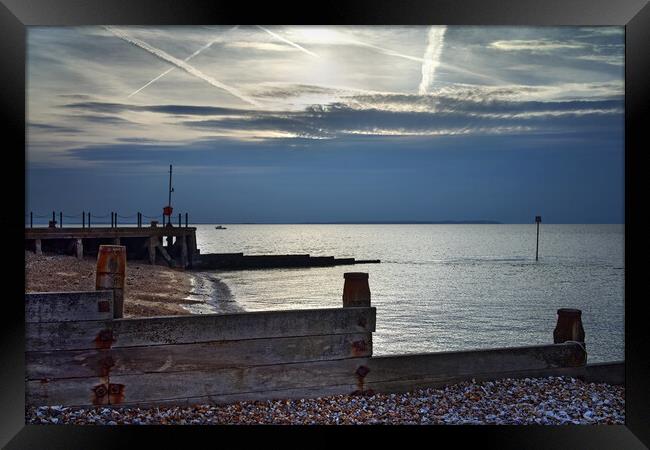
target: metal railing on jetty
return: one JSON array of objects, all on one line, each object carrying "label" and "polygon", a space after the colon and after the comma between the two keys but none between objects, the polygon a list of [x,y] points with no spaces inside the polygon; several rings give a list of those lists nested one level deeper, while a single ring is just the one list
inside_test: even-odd
[{"label": "metal railing on jetty", "polygon": [[[144,219],[150,219],[152,227],[158,224],[157,219],[161,219],[162,227],[171,222],[171,217],[167,218],[164,214],[158,215],[146,215],[138,211],[134,214],[130,215],[121,215],[114,211],[101,215],[93,214],[89,211],[83,211],[78,214],[68,215],[60,211],[57,216],[56,211],[52,211],[52,215],[35,213],[33,211],[25,215],[26,221],[26,227],[33,228],[35,224],[34,219],[39,220],[51,218],[46,222],[41,222],[40,225],[46,225],[50,228],[64,228],[64,218],[67,224],[78,228],[80,224],[82,229],[91,228],[91,224],[98,225],[106,225],[110,223],[110,228],[118,228],[118,223],[122,226],[129,226],[134,225],[139,228],[143,228]],[[185,228],[189,228],[189,215],[186,211],[184,215],[184,224]],[[178,227],[183,227],[183,214],[178,213]],[[104,220],[110,218],[110,222]],[[125,219],[124,223],[121,219]],[[36,223],[37,227],[40,223]]]}]

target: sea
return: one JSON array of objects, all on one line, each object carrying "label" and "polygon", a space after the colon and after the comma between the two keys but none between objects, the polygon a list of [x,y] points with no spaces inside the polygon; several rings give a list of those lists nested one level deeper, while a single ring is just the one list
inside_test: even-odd
[{"label": "sea", "polygon": [[581,310],[589,363],[624,360],[624,225],[541,224],[539,238],[539,261],[535,260],[537,225],[533,224],[479,224],[286,225],[222,224],[227,229],[214,229],[217,224],[197,225],[197,244],[201,253],[292,254],[379,259],[381,263],[329,267],[203,272],[195,293],[205,298],[208,308],[201,312],[231,312],[341,307],[345,272],[368,272],[372,306],[377,310],[376,331],[373,335],[373,355],[388,355],[544,344],[552,343],[558,308],[576,308]]}]

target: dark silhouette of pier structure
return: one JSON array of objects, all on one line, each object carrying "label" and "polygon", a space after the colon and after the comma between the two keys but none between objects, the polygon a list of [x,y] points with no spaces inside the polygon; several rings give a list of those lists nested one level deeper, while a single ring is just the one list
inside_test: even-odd
[{"label": "dark silhouette of pier structure", "polygon": [[159,226],[157,221],[151,221],[150,226],[143,226],[142,219],[147,216],[137,213],[137,223],[133,226],[118,226],[117,221],[119,216],[112,211],[110,226],[90,226],[90,215],[86,216],[84,211],[82,225],[63,226],[62,221],[65,216],[60,212],[60,220],[57,225],[55,213],[48,227],[33,227],[33,215],[30,213],[30,227],[25,229],[25,249],[39,254],[52,253],[74,255],[81,260],[85,256],[97,256],[100,245],[125,245],[128,260],[147,260],[152,264],[166,264],[172,267],[203,270],[240,270],[282,268],[326,267],[330,266],[375,263],[380,260],[357,260],[353,258],[336,258],[332,256],[312,256],[308,254],[280,255],[245,255],[241,253],[222,253],[202,254],[197,247],[196,228],[188,225],[189,220],[187,212],[183,225],[182,214],[178,214],[178,225],[173,225],[169,219],[165,226]]}]

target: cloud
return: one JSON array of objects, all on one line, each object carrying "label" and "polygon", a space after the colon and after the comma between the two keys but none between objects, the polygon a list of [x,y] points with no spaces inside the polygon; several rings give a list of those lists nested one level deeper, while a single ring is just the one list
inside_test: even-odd
[{"label": "cloud", "polygon": [[587,47],[583,43],[572,41],[554,41],[541,39],[539,40],[505,40],[495,41],[489,44],[489,47],[492,48],[504,51],[526,51],[536,53],[542,53],[564,49],[579,49]]},{"label": "cloud", "polygon": [[333,139],[351,135],[426,136],[469,134],[516,134],[534,130],[538,132],[571,132],[578,130],[601,128],[608,129],[619,124],[614,118],[623,116],[623,91],[621,82],[604,83],[573,83],[550,86],[535,86],[519,85],[503,86],[457,85],[438,88],[425,95],[400,93],[345,90],[301,84],[270,87],[273,95],[302,95],[306,93],[337,93],[336,100],[323,104],[313,104],[297,110],[268,110],[185,105],[138,105],[125,103],[85,102],[70,103],[63,107],[90,113],[100,112],[118,115],[124,113],[154,113],[169,116],[168,123],[198,132],[197,138],[205,133],[242,139],[267,139],[286,138]]},{"label": "cloud", "polygon": [[580,28],[580,31],[588,33],[584,35],[580,35],[580,37],[608,36],[624,36],[625,32],[624,27],[620,26],[602,26],[600,27],[586,27]]},{"label": "cloud", "polygon": [[68,118],[71,120],[80,120],[88,122],[103,124],[114,124],[119,125],[130,124],[134,124],[134,122],[115,115],[106,115],[91,114],[87,115],[75,115]]},{"label": "cloud", "polygon": [[81,131],[77,128],[68,127],[48,124],[40,123],[32,123],[34,122],[28,124],[29,127],[33,129],[47,132],[60,133],[77,133]]},{"label": "cloud", "polygon": [[576,59],[607,64],[617,66],[624,66],[624,54],[606,55],[596,55],[590,54],[592,55],[583,55],[575,57]]},{"label": "cloud", "polygon": [[533,130],[537,132],[569,132],[604,129],[619,125],[613,118],[622,117],[623,105],[622,100],[541,102],[479,101],[463,100],[458,98],[409,95],[392,95],[368,96],[345,103],[336,103],[328,105],[315,105],[300,112],[253,112],[227,117],[184,121],[183,124],[189,127],[219,132],[236,130],[255,136],[259,131],[285,133],[303,138],[332,139],[348,135],[425,136],[468,134],[515,134]]},{"label": "cloud", "polygon": [[239,113],[242,109],[192,105],[139,105],[124,103],[118,103],[95,101],[93,102],[79,102],[62,105],[63,108],[109,113],[117,113],[129,111],[138,112],[147,112],[176,115],[226,115]]}]

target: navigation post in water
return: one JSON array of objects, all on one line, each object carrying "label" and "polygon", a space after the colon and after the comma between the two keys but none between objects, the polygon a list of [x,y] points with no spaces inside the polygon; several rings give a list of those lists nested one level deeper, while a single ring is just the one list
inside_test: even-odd
[{"label": "navigation post in water", "polygon": [[535,222],[537,225],[537,230],[536,249],[536,261],[538,261],[538,257],[539,239],[539,228],[541,221],[541,216],[536,216],[535,218]]}]

